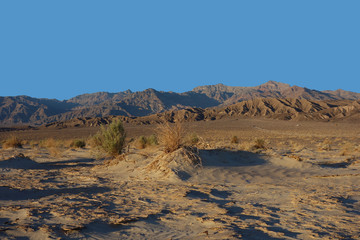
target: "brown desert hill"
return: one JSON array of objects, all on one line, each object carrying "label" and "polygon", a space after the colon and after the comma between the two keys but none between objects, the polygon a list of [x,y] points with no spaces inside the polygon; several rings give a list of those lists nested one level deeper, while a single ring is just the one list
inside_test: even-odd
[{"label": "brown desert hill", "polygon": [[55,99],[41,99],[33,98],[26,96],[17,96],[15,97],[0,97],[0,121],[2,125],[22,124],[34,122],[40,122],[47,121],[48,117],[57,114],[67,112],[72,110],[76,105],[72,103],[67,103],[63,101],[59,101]]},{"label": "brown desert hill", "polygon": [[301,87],[297,86],[291,86],[288,84],[281,83],[274,81],[268,81],[268,82],[258,86],[254,87],[232,87],[226,86],[222,84],[198,87],[193,90],[195,92],[201,93],[221,101],[223,107],[229,105],[242,101],[258,98],[293,98],[313,100],[341,100],[346,99],[353,100],[360,99],[360,94],[346,91],[339,92],[339,90],[335,92],[331,91],[324,91],[324,92]]},{"label": "brown desert hill", "polygon": [[360,93],[353,92],[349,91],[345,91],[341,89],[339,89],[335,91],[328,91],[330,90],[324,91],[322,92],[326,93],[330,93],[329,94],[337,96],[338,98],[345,99],[351,99],[353,100],[360,99]]},{"label": "brown desert hill", "polygon": [[344,100],[330,101],[318,101],[303,99],[296,99],[292,98],[288,99],[257,99],[241,102],[224,108],[217,112],[217,117],[220,118],[227,116],[266,117],[275,119],[290,120],[330,120],[341,119],[357,113],[360,111],[359,101]]},{"label": "brown desert hill", "polygon": [[360,100],[356,101],[348,100],[334,100],[320,101],[303,99],[259,98],[253,100],[245,101],[224,107],[216,107],[203,109],[201,108],[190,108],[178,110],[172,110],[147,116],[139,117],[112,116],[92,118],[75,118],[71,120],[62,122],[55,122],[45,125],[45,127],[65,128],[64,127],[98,126],[109,123],[115,119],[121,119],[123,122],[128,123],[143,125],[160,123],[164,121],[173,122],[180,120],[185,122],[200,121],[208,121],[227,118],[267,118],[284,120],[307,121],[305,120],[325,121],[348,120],[355,121],[360,119]]},{"label": "brown desert hill", "polygon": [[[148,116],[149,115],[184,109],[191,109],[217,107],[226,107],[244,101],[253,100],[259,98],[277,98],[282,99],[291,98],[311,100],[356,100],[360,99],[360,93],[349,92],[344,90],[330,91],[318,91],[273,81],[270,81],[259,86],[251,87],[232,87],[221,84],[214,85],[202,86],[195,88],[191,91],[180,93],[159,91],[152,89],[147,89],[143,91],[133,92],[129,90],[123,92],[113,93],[102,92],[80,95],[68,100],[61,101],[54,99],[38,99],[25,96],[9,97],[0,97],[0,126],[6,127],[7,126],[28,124],[31,125],[39,125],[74,119],[101,117],[105,117],[114,115],[132,117]],[[216,118],[215,115],[210,118]]]}]

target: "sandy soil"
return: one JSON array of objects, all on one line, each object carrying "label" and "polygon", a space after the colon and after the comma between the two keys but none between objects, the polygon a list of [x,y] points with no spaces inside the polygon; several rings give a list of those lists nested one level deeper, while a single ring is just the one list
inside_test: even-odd
[{"label": "sandy soil", "polygon": [[[97,160],[93,157],[91,149],[62,149],[62,156],[54,157],[45,149],[36,149],[26,146],[21,149],[0,149],[0,239],[7,239],[292,239],[360,239],[360,158],[359,131],[356,125],[329,123],[291,123],[280,121],[234,121],[226,124],[215,122],[190,125],[189,132],[195,131],[202,137],[197,151],[191,153],[186,149],[180,149],[171,154],[164,154],[159,146],[142,149],[130,147],[122,157],[111,161]],[[253,139],[259,137],[265,139],[266,149],[252,149]],[[231,143],[230,138],[236,134],[239,138],[239,143]]]}]

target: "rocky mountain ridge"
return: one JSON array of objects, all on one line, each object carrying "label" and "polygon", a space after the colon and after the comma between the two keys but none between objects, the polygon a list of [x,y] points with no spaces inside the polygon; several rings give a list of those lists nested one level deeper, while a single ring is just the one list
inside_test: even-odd
[{"label": "rocky mountain ridge", "polygon": [[267,118],[283,120],[305,121],[309,120],[322,121],[334,121],[353,120],[358,121],[360,118],[360,100],[330,100],[324,101],[301,99],[294,99],[290,98],[286,99],[276,98],[259,98],[251,100],[245,101],[224,107],[206,108],[207,109],[197,108],[190,108],[178,110],[173,110],[147,116],[139,117],[113,116],[90,118],[75,118],[70,120],[50,123],[43,127],[67,128],[68,127],[94,127],[109,123],[115,119],[121,119],[123,122],[128,123],[143,125],[160,123],[166,121],[170,122],[181,121],[187,122],[196,121],[209,121],[227,118]]},{"label": "rocky mountain ridge", "polygon": [[152,89],[136,92],[129,90],[117,93],[98,92],[98,93],[80,95],[65,101],[61,101],[54,99],[38,99],[25,96],[7,97],[0,97],[0,126],[8,126],[25,124],[36,125],[47,124],[53,122],[65,121],[73,119],[88,118],[101,118],[114,115],[118,115],[129,117],[147,116],[153,114],[163,113],[167,111],[215,107],[224,107],[250,100],[261,98],[284,98],[315,100],[356,100],[360,99],[360,93],[351,92],[342,90],[332,91],[319,91],[286,84],[273,81],[266,82],[268,83],[253,87],[232,87],[221,84],[196,87],[191,91],[180,93],[159,91]]}]

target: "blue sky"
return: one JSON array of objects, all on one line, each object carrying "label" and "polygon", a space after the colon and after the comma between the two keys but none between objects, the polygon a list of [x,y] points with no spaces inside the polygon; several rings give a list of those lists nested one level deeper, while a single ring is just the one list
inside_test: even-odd
[{"label": "blue sky", "polygon": [[166,91],[185,92],[197,86],[221,83],[232,86],[255,86],[270,80],[321,90],[334,90],[340,88],[360,93],[360,0],[336,1],[327,0],[297,1],[282,0],[248,1],[233,0],[219,1],[206,0],[176,1],[139,1],[95,1],[89,0],[55,1],[20,0],[18,1],[0,1],[0,96],[28,95],[34,97],[67,99],[80,94],[102,91],[115,92],[127,90],[139,91],[149,88]]}]

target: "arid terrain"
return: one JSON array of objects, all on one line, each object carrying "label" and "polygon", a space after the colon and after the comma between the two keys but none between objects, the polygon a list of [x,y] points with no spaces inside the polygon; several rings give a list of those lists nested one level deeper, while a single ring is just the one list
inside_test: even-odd
[{"label": "arid terrain", "polygon": [[139,148],[135,141],[142,135],[147,136],[156,133],[156,124],[144,125],[124,124],[128,144],[123,155],[114,159],[100,157],[89,144],[84,148],[70,148],[66,142],[76,138],[87,139],[98,131],[98,127],[41,128],[37,130],[7,131],[0,132],[1,141],[13,136],[23,140],[23,148],[0,148],[0,239],[360,239],[360,123],[356,121],[319,122],[313,121],[289,121],[258,118],[233,118],[210,121],[185,122],[186,133],[185,142],[197,137],[191,148],[181,148],[171,153],[163,153],[161,144]]}]

